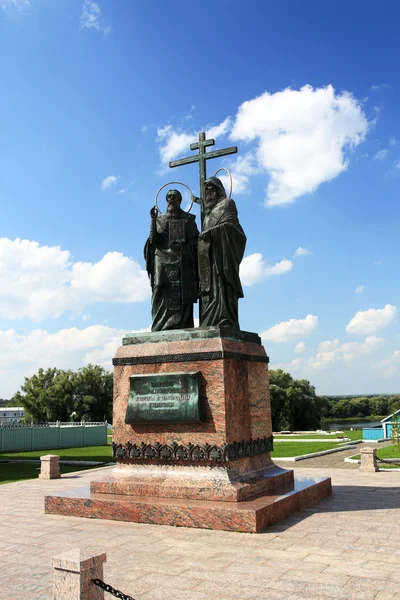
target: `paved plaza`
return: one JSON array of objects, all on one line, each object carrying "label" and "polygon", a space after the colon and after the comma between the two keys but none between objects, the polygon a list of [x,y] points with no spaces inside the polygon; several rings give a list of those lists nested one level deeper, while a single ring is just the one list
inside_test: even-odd
[{"label": "paved plaza", "polygon": [[[62,476],[60,480],[33,480],[0,486],[1,518],[0,554],[1,564],[0,598],[6,600],[52,600],[52,578],[51,557],[73,548],[95,548],[108,554],[104,577],[107,582],[138,600],[169,600],[308,599],[380,599],[400,598],[400,472],[360,473],[358,469],[327,468],[323,474],[331,477],[335,493],[315,507],[296,514],[260,534],[247,534],[44,515],[44,495],[87,484],[105,468]],[[297,475],[320,476],[322,470],[308,467],[306,461],[294,464]]]}]

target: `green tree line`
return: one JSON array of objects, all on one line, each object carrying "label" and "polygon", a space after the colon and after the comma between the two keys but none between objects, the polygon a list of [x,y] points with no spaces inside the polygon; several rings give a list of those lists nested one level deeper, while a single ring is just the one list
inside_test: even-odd
[{"label": "green tree line", "polygon": [[[37,374],[25,379],[21,388],[9,402],[15,406],[22,406],[25,410],[25,420],[36,422],[80,420],[95,421],[112,420],[113,375],[98,365],[89,365],[76,371],[53,368],[38,370]],[[291,430],[314,430],[320,428],[326,418],[342,419],[353,417],[361,418],[373,416],[381,417],[393,413],[400,408],[400,395],[353,397],[334,397],[318,396],[310,382],[304,379],[297,380],[280,368],[269,372],[270,382],[272,425],[274,431]]]},{"label": "green tree line", "polygon": [[314,430],[320,428],[324,419],[332,418],[337,419],[345,419],[351,417],[363,418],[376,416],[381,418],[400,409],[400,395],[377,396],[335,397],[317,396],[314,388],[308,380],[294,380],[290,374],[278,369],[269,372],[272,419],[272,426],[274,431],[291,430]]},{"label": "green tree line", "polygon": [[15,394],[11,402],[13,406],[22,406],[25,410],[25,421],[32,422],[65,421],[112,421],[113,374],[97,365],[89,365],[76,371],[53,368],[44,369],[40,368],[37,373],[30,378],[26,377],[20,391]]}]

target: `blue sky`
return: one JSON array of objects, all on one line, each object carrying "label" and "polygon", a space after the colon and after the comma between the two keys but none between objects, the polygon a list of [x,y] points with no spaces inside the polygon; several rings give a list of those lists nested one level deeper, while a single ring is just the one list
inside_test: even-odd
[{"label": "blue sky", "polygon": [[0,197],[2,204],[0,243],[0,396],[10,397],[37,367],[77,368],[92,361],[108,367],[123,333],[150,326],[150,294],[142,255],[155,193],[162,184],[178,178],[198,193],[197,166],[168,170],[168,160],[190,154],[189,145],[203,129],[216,139],[215,149],[237,144],[239,155],[207,162],[209,175],[223,165],[233,170],[233,193],[248,240],[241,273],[246,297],[240,303],[241,328],[261,333],[273,368],[280,366],[297,378],[308,377],[321,394],[398,392],[400,387],[400,333],[397,312],[399,294],[400,160],[398,3],[353,2],[204,0],[201,4],[180,1],[68,0],[0,0],[0,122]]}]

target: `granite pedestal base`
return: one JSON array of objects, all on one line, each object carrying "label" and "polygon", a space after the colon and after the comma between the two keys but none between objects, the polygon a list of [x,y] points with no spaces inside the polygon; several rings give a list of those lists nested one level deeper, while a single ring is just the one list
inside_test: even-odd
[{"label": "granite pedestal base", "polygon": [[[316,502],[331,492],[330,479],[294,481],[293,471],[277,467],[269,457],[273,445],[268,373],[268,358],[258,334],[217,328],[207,328],[126,335],[114,358],[113,451],[116,466],[111,475],[91,483],[90,489],[45,498],[46,513],[163,524],[253,532],[260,531],[292,513]],[[131,419],[132,403],[148,403],[150,396],[161,382],[171,381],[176,377],[193,377],[197,378],[196,399],[199,409],[194,423],[172,418],[175,403],[186,402],[187,392],[156,392],[157,397],[142,420]],[[139,379],[145,381],[146,391],[139,401],[134,387]],[[160,422],[158,410],[168,402],[167,422]]]},{"label": "granite pedestal base", "polygon": [[293,489],[281,488],[276,490],[273,495],[266,495],[240,502],[209,501],[146,497],[98,493],[91,493],[89,487],[80,488],[45,498],[45,510],[47,514],[72,516],[167,525],[254,533],[259,532],[299,510],[312,506],[331,493],[331,478],[322,478],[314,479],[296,476]]}]

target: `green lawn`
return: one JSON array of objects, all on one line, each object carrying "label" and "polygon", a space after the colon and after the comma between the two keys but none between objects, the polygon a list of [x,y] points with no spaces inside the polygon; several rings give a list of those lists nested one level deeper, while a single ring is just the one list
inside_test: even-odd
[{"label": "green lawn", "polygon": [[[398,462],[400,462],[400,449],[394,445],[389,445],[391,446],[381,447],[377,448],[377,457],[384,459],[398,459]],[[379,468],[389,468],[387,469],[396,468],[400,468],[399,465],[390,465],[382,463],[378,463]],[[361,460],[361,456],[362,455],[358,454],[351,457],[356,460]]]},{"label": "green lawn", "polygon": [[274,445],[274,450],[271,454],[271,458],[287,457],[291,457],[323,451],[342,446],[338,443],[334,443],[322,442],[323,443],[312,442],[308,444],[303,442],[297,444],[294,442],[280,442],[275,444]]},{"label": "green lawn", "polygon": [[0,454],[0,460],[36,459],[40,459],[40,456],[48,454],[58,454],[62,460],[86,460],[104,462],[109,462],[112,458],[112,450],[110,445],[106,445],[104,446],[92,446],[72,448],[54,449],[13,453],[6,453]]},{"label": "green lawn", "polygon": [[[19,464],[17,463],[6,463],[4,464],[0,464],[0,485],[28,479],[36,479],[40,471],[40,465],[36,464],[24,463]],[[60,473],[64,474],[77,471],[90,469],[96,467],[89,467],[67,466],[60,465]]]}]

